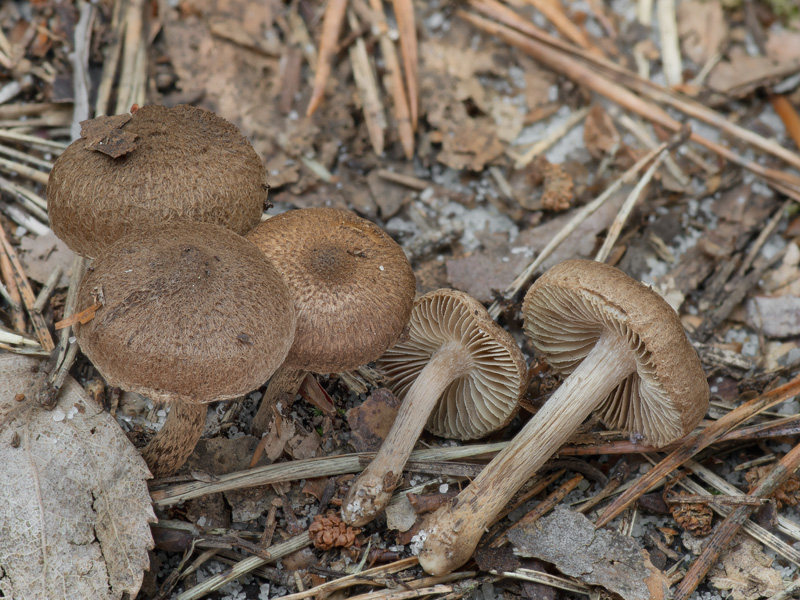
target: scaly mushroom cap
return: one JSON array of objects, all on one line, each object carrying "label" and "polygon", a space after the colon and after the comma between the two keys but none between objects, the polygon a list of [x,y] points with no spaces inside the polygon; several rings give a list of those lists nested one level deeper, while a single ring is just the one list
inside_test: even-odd
[{"label": "scaly mushroom cap", "polygon": [[309,208],[290,211],[273,217],[257,226],[247,237],[266,254],[283,276],[293,295],[298,317],[295,341],[286,360],[286,367],[321,373],[349,370],[374,360],[398,340],[409,318],[415,291],[415,277],[403,250],[378,226],[347,211],[329,208]]},{"label": "scaly mushroom cap", "polygon": [[112,244],[99,255],[81,283],[78,307],[85,308],[98,301],[103,303],[92,320],[75,328],[81,349],[111,385],[144,394],[159,402],[180,399],[191,402],[207,402],[228,399],[247,393],[263,384],[283,361],[291,345],[295,326],[295,315],[289,291],[276,269],[253,244],[226,228],[204,223],[171,223],[148,231],[146,235],[132,234]]},{"label": "scaly mushroom cap", "polygon": [[217,223],[243,236],[259,222],[267,195],[265,183],[265,170],[257,153],[235,126],[212,112],[186,105],[172,107],[146,106],[139,109],[120,128],[127,134],[136,134],[135,148],[117,159],[89,148],[85,137],[74,141],[55,162],[47,186],[48,210],[53,230],[72,250],[84,256],[95,257],[104,247],[138,228],[179,220]]},{"label": "scaly mushroom cap", "polygon": [[536,347],[555,371],[566,375],[572,372],[589,353],[604,330],[612,330],[625,340],[636,362],[637,370],[623,381],[598,407],[597,412],[607,427],[620,429],[630,434],[641,435],[644,442],[656,446],[664,445],[689,433],[703,417],[708,407],[709,389],[700,360],[687,338],[678,315],[656,292],[610,265],[587,260],[570,260],[554,266],[538,279],[527,293],[523,304],[524,328]]},{"label": "scaly mushroom cap", "polygon": [[522,353],[511,336],[493,321],[482,304],[464,292],[453,290],[437,290],[418,298],[411,313],[408,338],[387,351],[377,363],[390,379],[392,389],[397,396],[402,399],[434,353],[445,344],[458,344],[469,352],[470,367],[464,375],[454,380],[444,391],[425,428],[437,436],[466,440],[480,438],[508,423],[516,412],[519,398],[525,390],[527,369]]}]

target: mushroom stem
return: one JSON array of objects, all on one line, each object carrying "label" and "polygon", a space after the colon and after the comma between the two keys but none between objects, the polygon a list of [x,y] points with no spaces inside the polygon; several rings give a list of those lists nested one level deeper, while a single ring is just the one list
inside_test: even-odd
[{"label": "mushroom stem", "polygon": [[177,401],[173,403],[163,426],[152,439],[148,445],[140,451],[154,477],[164,477],[174,474],[184,463],[193,452],[203,432],[206,420],[207,408],[205,404]]},{"label": "mushroom stem", "polygon": [[252,422],[252,434],[260,438],[269,430],[273,417],[272,409],[279,401],[283,400],[289,404],[293,403],[296,396],[308,371],[290,368],[283,364],[272,376],[267,387],[263,398]]},{"label": "mushroom stem", "polygon": [[607,332],[600,337],[592,350],[561,386],[504,450],[451,502],[443,506],[425,520],[420,534],[426,536],[419,557],[421,566],[432,575],[446,574],[465,563],[471,556],[485,530],[517,490],[570,436],[599,404],[628,376],[636,370],[636,364],[623,339],[615,333]]},{"label": "mushroom stem", "polygon": [[432,356],[409,390],[391,428],[374,459],[352,484],[342,507],[342,519],[351,526],[359,527],[369,522],[382,512],[390,500],[392,492],[402,480],[402,471],[430,415],[446,388],[456,379],[467,373],[472,366],[471,353],[460,342],[450,342],[440,347]]}]

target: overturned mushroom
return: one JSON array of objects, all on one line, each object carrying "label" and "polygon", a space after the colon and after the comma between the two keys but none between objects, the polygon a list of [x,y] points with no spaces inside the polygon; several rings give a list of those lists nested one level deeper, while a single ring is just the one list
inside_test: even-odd
[{"label": "overturned mushroom", "polygon": [[409,338],[389,349],[378,362],[393,382],[393,388],[403,402],[391,429],[374,459],[352,485],[342,507],[343,518],[349,525],[360,526],[372,520],[386,507],[393,491],[400,482],[403,468],[424,426],[438,436],[465,440],[479,438],[505,425],[515,413],[526,382],[526,366],[521,352],[511,336],[495,323],[479,302],[463,292],[445,289],[428,293],[417,301],[411,314]]},{"label": "overturned mushroom", "polygon": [[297,314],[297,327],[294,342],[284,364],[274,376],[253,422],[253,431],[257,436],[266,431],[271,418],[271,408],[283,393],[293,400],[306,372],[324,373],[350,370],[376,359],[388,348],[396,343],[408,321],[415,291],[415,277],[403,250],[378,226],[348,211],[329,208],[311,208],[290,211],[268,219],[248,234],[247,238],[262,250],[283,276],[292,294]]},{"label": "overturned mushroom", "polygon": [[[129,152],[116,158],[92,149],[91,140],[84,136],[73,142],[55,162],[47,186],[48,210],[53,231],[73,250],[82,256],[95,257],[104,247],[136,229],[181,220],[216,223],[243,235],[258,223],[267,197],[265,170],[257,153],[235,126],[212,112],[186,105],[172,107],[146,106],[139,109],[127,120],[105,117],[99,119],[116,119],[121,130],[135,139],[135,147]],[[82,123],[90,126],[98,119]]]},{"label": "overturned mushroom", "polygon": [[283,361],[293,341],[295,314],[287,286],[273,266],[256,247],[242,237],[220,226],[200,223],[174,223],[149,230],[146,235],[132,234],[108,246],[97,258],[83,280],[79,291],[79,306],[102,303],[92,320],[75,328],[80,348],[110,384],[172,405],[164,426],[142,453],[155,476],[169,475],[180,467],[193,450],[204,428],[206,411],[205,403],[238,397],[262,385]]},{"label": "overturned mushroom", "polygon": [[657,293],[609,265],[585,260],[572,260],[557,265],[540,277],[526,295],[523,307],[526,331],[537,349],[557,371],[570,376],[512,441],[458,497],[429,517],[423,525],[424,542],[419,562],[427,572],[437,575],[450,572],[468,560],[486,528],[513,494],[569,437],[593,410],[608,426],[617,427],[650,445],[662,446],[691,432],[707,410],[709,391],[699,358],[687,339],[677,314]]}]

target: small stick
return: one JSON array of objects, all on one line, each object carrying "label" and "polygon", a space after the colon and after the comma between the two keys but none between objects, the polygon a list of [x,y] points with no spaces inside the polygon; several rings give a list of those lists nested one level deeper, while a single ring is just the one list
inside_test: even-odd
[{"label": "small stick", "polygon": [[0,185],[5,189],[22,200],[26,200],[31,204],[35,205],[38,210],[37,216],[40,215],[43,217],[43,222],[48,222],[47,211],[47,202],[42,198],[33,192],[3,177],[0,177]]},{"label": "small stick", "polygon": [[[618,114],[612,114],[616,120],[640,141],[646,148],[652,148],[656,146],[657,142],[640,122],[634,120],[625,113],[621,111],[613,111]],[[686,186],[690,183],[690,179],[671,156],[667,156],[664,163],[666,167],[672,175],[681,185]]]},{"label": "small stick", "polygon": [[42,347],[46,351],[51,351],[55,346],[45,321],[41,314],[33,310],[35,298],[31,287],[16,253],[8,240],[2,227],[0,227],[0,242],[13,268],[12,275],[27,310],[38,339]]},{"label": "small stick", "polygon": [[81,129],[80,122],[88,119],[90,115],[89,96],[89,82],[88,65],[91,43],[92,25],[94,20],[95,10],[93,5],[88,2],[81,2],[79,6],[79,19],[74,31],[73,51],[69,53],[69,58],[73,72],[73,93],[74,99],[71,129],[71,139],[75,140],[80,137]]},{"label": "small stick", "polygon": [[417,191],[422,191],[434,185],[433,183],[416,177],[393,172],[386,169],[377,169],[377,175],[382,179],[396,183]]},{"label": "small stick", "polygon": [[515,159],[515,169],[522,169],[532,162],[534,158],[543,153],[566,135],[571,129],[577,125],[588,115],[589,107],[585,107],[570,114],[557,128],[535,143],[522,155],[510,150],[506,152],[510,157]]},{"label": "small stick", "polygon": [[418,102],[419,93],[418,88],[418,49],[415,20],[415,15],[412,0],[392,0],[394,11],[398,26],[401,50],[405,72],[412,130],[416,131],[419,113]]},{"label": "small stick", "polygon": [[[376,79],[363,38],[359,37],[349,49],[349,54],[353,69],[353,74],[361,100],[363,112],[371,144],[377,156],[382,154],[384,149],[384,133],[386,126],[386,120],[383,106],[381,102]],[[354,11],[348,11],[348,19],[351,29],[358,30],[360,25]]]},{"label": "small stick", "polygon": [[[36,208],[28,203],[23,201],[22,198],[18,198],[22,206],[12,205],[0,202],[0,209],[12,220],[29,231],[38,236],[47,234],[51,229],[33,217],[21,207],[30,210]],[[6,189],[1,183],[0,188]]]},{"label": "small stick", "polygon": [[754,242],[747,255],[738,270],[737,277],[744,277],[745,273],[750,269],[765,243],[775,230],[788,209],[792,204],[792,200],[787,200],[782,204],[769,221],[763,228]]},{"label": "small stick", "polygon": [[9,157],[36,165],[45,169],[49,172],[52,168],[53,163],[39,158],[4,145],[0,145],[0,153]]},{"label": "small stick", "polygon": [[47,302],[56,288],[60,280],[63,273],[63,267],[60,265],[56,265],[37,296],[33,306],[33,310],[38,313],[42,312]]},{"label": "small stick", "polygon": [[109,108],[109,100],[113,86],[124,39],[124,24],[121,19],[123,6],[126,3],[122,0],[115,0],[109,30],[113,32],[113,40],[103,51],[104,56],[103,67],[98,87],[94,113],[95,117],[106,115]]},{"label": "small stick", "polygon": [[[616,180],[598,197],[576,212],[572,219],[556,235],[539,254],[515,279],[509,287],[505,290],[504,297],[508,299],[515,297],[530,281],[535,272],[560,244],[590,216],[604,204],[623,184],[627,184],[646,164],[652,160],[669,145],[665,142],[661,144],[639,160]],[[502,310],[500,302],[494,301],[487,311],[496,320]]]},{"label": "small stick", "polygon": [[682,83],[682,63],[678,39],[675,0],[658,0],[657,8],[658,24],[661,45],[662,70],[668,86],[675,86]]},{"label": "small stick", "polygon": [[717,496],[710,494],[691,494],[689,495],[676,495],[665,498],[666,504],[682,504],[693,503],[714,504],[726,506],[736,506],[740,505],[761,506],[770,502],[771,500],[767,498],[763,498],[751,495],[746,495],[733,497],[727,496]]},{"label": "small stick", "polygon": [[608,230],[607,235],[601,248],[596,255],[594,260],[600,262],[605,262],[611,250],[616,242],[629,215],[636,203],[641,197],[645,187],[650,183],[655,172],[668,154],[669,150],[666,147],[656,158],[648,169],[632,190],[620,208],[617,215]]},{"label": "small stick", "polygon": [[142,65],[139,55],[144,46],[143,25],[144,0],[130,0],[124,20],[124,42],[122,54],[122,61],[117,93],[117,100],[115,108],[115,114],[121,114],[129,110],[132,105],[137,103],[137,86],[141,79],[138,66]]},{"label": "small stick", "polygon": [[650,27],[652,24],[653,4],[653,0],[638,0],[637,7],[637,20],[646,27]]},{"label": "small stick", "polygon": [[53,150],[63,151],[67,146],[68,144],[21,133],[6,129],[0,129],[0,139],[4,139],[19,142],[26,143],[33,146],[41,146]]},{"label": "small stick", "polygon": [[[716,528],[701,554],[691,565],[684,578],[675,590],[674,600],[686,600],[694,591],[712,567],[716,563],[721,552],[725,549],[744,523],[755,510],[755,506],[746,505],[735,508]],[[776,464],[774,468],[760,480],[749,495],[767,497],[776,491],[794,472],[800,465],[800,444],[798,444]]]},{"label": "small stick", "polygon": [[598,528],[607,524],[643,493],[666,474],[673,471],[706,447],[717,441],[722,435],[753,416],[800,393],[800,376],[787,383],[749,401],[722,417],[699,433],[689,435],[680,446],[646,474],[640,478],[611,504],[595,523]]},{"label": "small stick", "polygon": [[307,117],[311,117],[321,104],[324,97],[326,84],[331,72],[332,62],[336,52],[337,44],[341,31],[347,7],[347,0],[329,0],[323,19],[322,29],[312,92],[306,113]]}]

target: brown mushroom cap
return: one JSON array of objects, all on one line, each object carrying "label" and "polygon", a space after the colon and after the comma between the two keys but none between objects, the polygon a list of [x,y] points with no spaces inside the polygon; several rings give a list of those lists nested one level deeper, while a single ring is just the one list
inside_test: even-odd
[{"label": "brown mushroom cap", "polygon": [[693,429],[706,412],[708,403],[708,385],[699,358],[687,338],[678,315],[655,291],[611,266],[588,260],[570,260],[552,267],[529,289],[523,304],[524,328],[537,349],[557,372],[569,375],[587,355],[605,330],[612,330],[625,340],[636,363],[636,371],[624,379],[596,410],[602,421],[609,427],[640,435],[646,443],[656,446],[663,445],[681,437]]},{"label": "brown mushroom cap", "polygon": [[286,367],[316,372],[335,372],[353,369],[375,359],[398,340],[408,320],[415,291],[415,277],[403,250],[378,226],[347,211],[329,208],[311,208],[290,211],[270,218],[251,231],[246,237],[262,250],[284,277],[292,293],[297,311],[297,326],[295,341],[286,360]]},{"label": "brown mushroom cap", "polygon": [[526,381],[527,367],[521,352],[511,335],[494,322],[482,304],[467,294],[456,290],[442,289],[424,295],[416,301],[410,317],[408,338],[387,351],[379,360],[378,364],[391,381],[390,387],[399,398],[403,399],[422,370],[438,350],[447,344],[457,343],[469,353],[469,368],[446,387],[427,422],[426,429],[438,436],[466,440],[479,438],[504,426],[515,415]]},{"label": "brown mushroom cap", "polygon": [[135,148],[117,159],[89,148],[85,137],[74,141],[55,162],[47,186],[48,209],[53,230],[74,252],[93,258],[107,245],[138,228],[178,220],[217,223],[243,235],[259,222],[267,195],[265,183],[265,170],[257,153],[235,126],[212,112],[186,105],[172,107],[146,106],[139,109],[120,128],[127,134],[136,134]]},{"label": "brown mushroom cap", "polygon": [[158,401],[181,399],[192,403],[229,399],[260,387],[283,361],[291,345],[296,320],[289,290],[276,269],[252,243],[219,225],[200,223],[171,223],[149,230],[146,235],[132,234],[108,246],[97,258],[79,288],[79,307],[88,307],[98,300],[103,303],[92,320],[76,327],[76,335],[82,350],[111,385],[138,392]]}]

